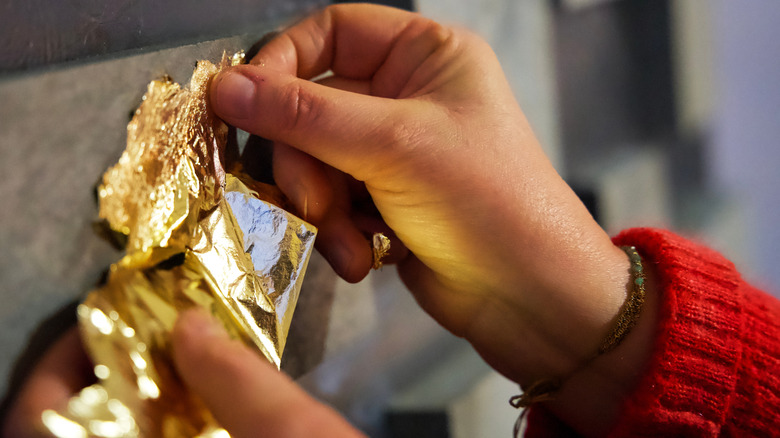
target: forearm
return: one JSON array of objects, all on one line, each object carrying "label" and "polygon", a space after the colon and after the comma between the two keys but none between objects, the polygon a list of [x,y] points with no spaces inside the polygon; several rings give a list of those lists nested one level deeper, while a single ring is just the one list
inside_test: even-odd
[{"label": "forearm", "polygon": [[636,325],[616,349],[589,362],[613,328],[629,293],[630,274],[628,257],[598,226],[578,202],[563,200],[558,205],[570,202],[565,233],[553,229],[550,235],[545,234],[548,229],[538,230],[527,240],[541,246],[523,246],[514,260],[524,257],[523,266],[532,267],[532,273],[518,272],[518,279],[507,284],[516,294],[495,294],[493,299],[484,300],[466,336],[485,359],[496,369],[525,388],[541,380],[553,378],[564,378],[564,384],[549,407],[559,417],[585,435],[603,436],[615,421],[621,403],[634,386],[649,357],[656,323],[657,301],[657,285],[652,268],[647,264],[646,300]]},{"label": "forearm", "polygon": [[[632,229],[614,238],[617,245],[635,245],[644,256],[648,273],[647,301],[637,326],[618,349],[596,361],[590,370],[573,376],[571,382],[561,390],[559,401],[531,410],[527,437],[550,436],[566,422],[579,432],[618,437],[653,436],[762,436],[780,426],[777,414],[780,404],[777,394],[780,357],[780,301],[744,283],[734,265],[715,252],[664,230]],[[616,405],[605,405],[599,397],[612,386],[628,382],[627,391],[617,385],[616,393],[624,392]],[[646,348],[646,358],[635,369],[631,358],[637,358],[635,347]],[[612,422],[592,423],[603,416],[612,417]],[[569,403],[573,400],[581,400],[580,405]]]},{"label": "forearm", "polygon": [[645,263],[646,274],[645,301],[635,326],[615,349],[597,357],[581,370],[575,372],[566,380],[553,401],[546,403],[546,407],[557,417],[584,436],[603,437],[611,431],[618,419],[625,400],[632,392],[640,379],[644,374],[651,356],[657,329],[659,294],[657,278],[651,264]]},{"label": "forearm", "polygon": [[[563,305],[554,297],[543,312],[525,317],[502,303],[488,302],[479,322],[481,337],[471,336],[470,340],[475,347],[492,366],[525,388],[543,379],[563,378],[563,385],[548,406],[553,413],[585,436],[604,436],[614,424],[624,399],[630,392],[644,369],[651,352],[656,325],[657,303],[657,286],[652,269],[648,270],[645,303],[636,325],[616,348],[588,363],[615,324],[615,320],[627,296],[628,266],[626,255],[617,247],[616,267],[619,286],[615,294],[618,298],[595,314],[585,314],[584,310],[592,303],[605,304],[605,298],[592,291],[570,288],[569,302]],[[605,282],[605,290],[611,282]]]}]

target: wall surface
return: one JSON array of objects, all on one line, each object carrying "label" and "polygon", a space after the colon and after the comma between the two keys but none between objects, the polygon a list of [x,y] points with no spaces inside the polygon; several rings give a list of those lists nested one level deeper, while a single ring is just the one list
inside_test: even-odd
[{"label": "wall surface", "polygon": [[513,91],[542,146],[555,166],[563,171],[560,140],[559,113],[557,104],[556,81],[552,21],[552,2],[541,0],[475,0],[417,0],[417,7],[421,14],[443,23],[466,28],[480,35],[491,45],[499,60]]},{"label": "wall surface", "polygon": [[713,63],[715,94],[717,100],[711,124],[712,153],[710,158],[711,182],[741,201],[739,207],[745,211],[745,225],[750,232],[746,237],[750,250],[742,266],[750,278],[773,290],[780,298],[780,289],[776,280],[780,270],[777,263],[777,249],[780,245],[780,229],[777,225],[780,214],[780,98],[780,61],[780,4],[773,1],[759,0],[737,3],[723,0],[715,2],[712,7],[712,39],[714,47]]},{"label": "wall surface", "polygon": [[0,7],[0,72],[23,71],[70,61],[81,61],[134,50],[147,50],[151,47],[163,48],[178,46],[257,31],[258,27],[273,25],[284,22],[297,14],[325,4],[326,0],[220,0],[171,0],[167,1],[143,0],[116,0],[106,1],[84,0],[57,1],[47,0],[6,0]]}]

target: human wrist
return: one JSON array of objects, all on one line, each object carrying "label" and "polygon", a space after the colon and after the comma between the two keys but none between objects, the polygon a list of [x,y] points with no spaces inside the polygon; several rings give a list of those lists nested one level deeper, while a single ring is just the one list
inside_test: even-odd
[{"label": "human wrist", "polygon": [[642,259],[634,246],[622,246],[621,250],[625,252],[630,262],[630,276],[626,299],[617,316],[613,318],[612,327],[603,339],[599,348],[593,351],[587,359],[582,360],[578,367],[564,375],[556,375],[540,379],[528,386],[523,386],[522,394],[512,397],[510,404],[517,408],[524,408],[536,403],[553,400],[556,395],[572,376],[584,370],[588,370],[599,357],[615,350],[625,339],[637,323],[645,301],[645,286],[646,278]]},{"label": "human wrist", "polygon": [[554,399],[546,404],[547,408],[563,421],[584,436],[606,436],[618,420],[625,400],[635,388],[644,373],[651,358],[658,321],[658,316],[661,298],[658,278],[652,263],[644,263],[646,280],[645,287],[645,300],[635,325],[618,346],[613,350],[599,356],[582,368],[571,374],[556,394]]},{"label": "human wrist", "polygon": [[480,309],[475,309],[474,319],[470,324],[466,337],[491,365],[503,374],[522,385],[528,385],[539,379],[567,374],[577,368],[597,351],[625,300],[629,263],[625,252],[613,246],[606,235],[599,242],[562,249],[565,254],[549,255],[540,250],[533,253],[542,261],[534,278],[519,278],[506,284],[503,290],[490,292],[490,298],[483,301]]}]

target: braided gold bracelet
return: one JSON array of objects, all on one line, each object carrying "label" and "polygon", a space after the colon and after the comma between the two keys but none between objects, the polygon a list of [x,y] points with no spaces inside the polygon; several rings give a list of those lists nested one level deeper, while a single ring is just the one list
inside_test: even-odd
[{"label": "braided gold bracelet", "polygon": [[[573,374],[589,365],[595,358],[616,348],[625,338],[637,322],[645,300],[645,285],[646,279],[642,259],[634,246],[624,246],[620,248],[628,255],[630,262],[630,277],[629,294],[616,319],[615,326],[605,338],[597,352],[571,373],[564,377],[542,379],[531,385],[520,394],[512,397],[509,401],[514,408],[525,408],[535,403],[552,400],[555,392],[559,390],[564,382]],[[518,421],[522,419],[522,414]]]}]

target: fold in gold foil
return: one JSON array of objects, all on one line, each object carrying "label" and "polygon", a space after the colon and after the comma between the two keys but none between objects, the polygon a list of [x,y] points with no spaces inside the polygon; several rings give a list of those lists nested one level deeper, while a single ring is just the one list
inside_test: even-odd
[{"label": "fold in gold foil", "polygon": [[278,367],[317,229],[268,201],[281,198],[236,169],[226,173],[221,153],[226,141],[227,127],[210,112],[207,103],[208,79],[232,62],[225,56],[218,67],[206,61],[199,62],[187,90],[167,79],[152,82],[128,128],[127,146],[118,163],[106,172],[99,188],[100,215],[114,231],[127,237],[126,255],[111,267],[106,285],[90,293],[78,310],[79,323],[85,346],[95,366],[96,383],[71,399],[65,412],[45,411],[41,420],[57,437],[228,437],[201,402],[187,391],[174,371],[169,335],[180,311],[197,305],[216,316],[232,336],[255,346]]},{"label": "fold in gold foil", "polygon": [[380,269],[383,265],[382,259],[389,253],[391,245],[390,239],[381,233],[374,233],[372,240],[372,250],[373,260],[372,269]]}]

